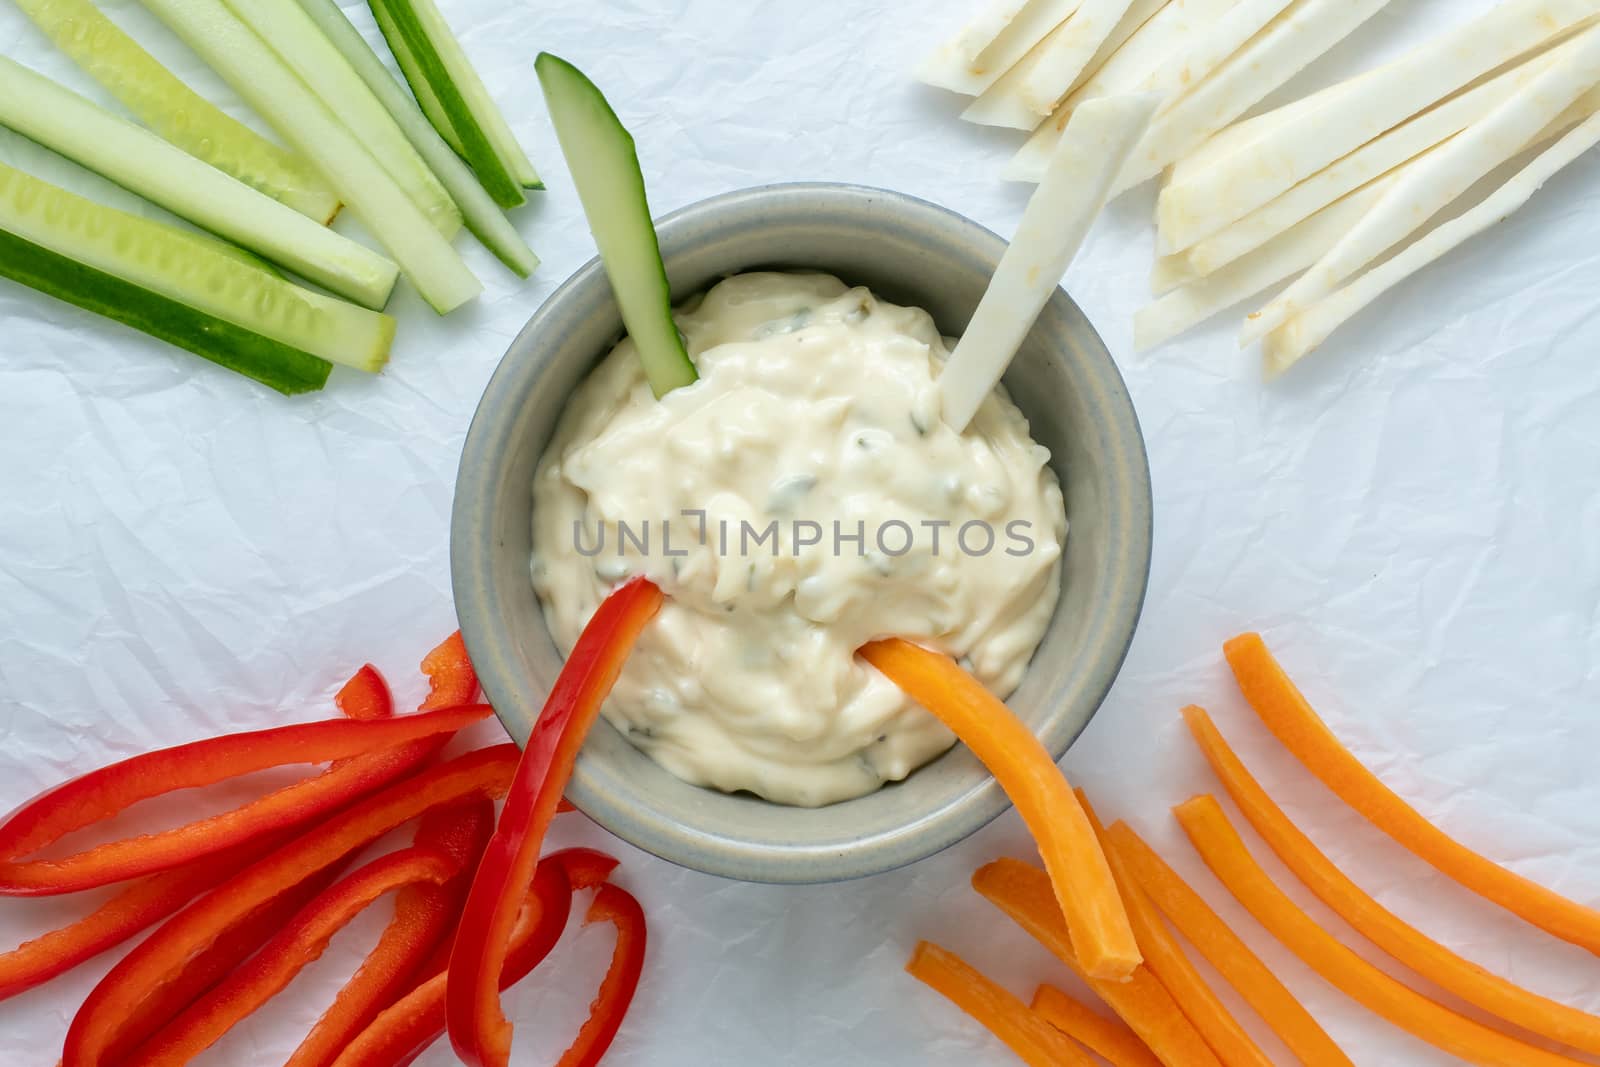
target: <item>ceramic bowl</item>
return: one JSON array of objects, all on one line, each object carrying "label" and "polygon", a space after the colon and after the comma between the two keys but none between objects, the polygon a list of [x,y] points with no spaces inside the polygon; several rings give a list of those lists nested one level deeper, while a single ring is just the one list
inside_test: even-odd
[{"label": "ceramic bowl", "polygon": [[[1019,689],[1009,700],[1054,755],[1061,756],[1094,716],[1121,666],[1143,604],[1151,553],[1151,488],[1143,441],[1125,385],[1105,345],[1070,296],[1057,289],[1003,380],[1062,481],[1069,524],[1057,610]],[[552,294],[513,341],[480,400],[462,454],[452,517],[452,572],[458,619],[487,696],[514,739],[524,741],[561,665],[530,581],[532,483],[535,466],[572,391],[621,335],[620,315],[598,260],[588,263]],[[659,767],[602,719],[587,741],[566,794],[589,816],[621,838],[679,865],[735,879],[780,883],[833,881],[880,872],[924,858],[964,838],[1005,810],[1009,801],[984,768],[961,746],[871,795],[817,809],[799,809],[688,785]],[[884,190],[833,184],[787,184],[737,191],[686,207],[658,221],[660,243],[675,302],[737,272],[760,268],[814,268],[869,287],[886,300],[927,309],[947,336],[962,333],[1005,247],[1002,239],[966,218],[924,201]]]}]

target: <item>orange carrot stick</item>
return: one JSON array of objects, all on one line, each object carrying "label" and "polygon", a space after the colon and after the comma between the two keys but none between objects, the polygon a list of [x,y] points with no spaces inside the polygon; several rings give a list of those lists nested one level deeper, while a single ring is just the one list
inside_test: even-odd
[{"label": "orange carrot stick", "polygon": [[1273,1030],[1301,1062],[1311,1067],[1353,1067],[1352,1062],[1287,988],[1207,903],[1127,824],[1119,821],[1107,830],[1108,839],[1117,856],[1152,901]]},{"label": "orange carrot stick", "polygon": [[1161,1063],[1125,1023],[1104,1017],[1073,997],[1050,985],[1041,985],[1035,993],[1031,1007],[1035,1013],[1058,1029],[1074,1038],[1116,1067],[1162,1067]]},{"label": "orange carrot stick", "polygon": [[1182,713],[1196,742],[1234,802],[1275,853],[1313,893],[1363,935],[1405,965],[1464,1000],[1507,1021],[1558,1042],[1600,1055],[1600,1018],[1537,995],[1482,968],[1431,939],[1382,906],[1346,876],[1305,836],[1251,775],[1203,709],[1191,706]]},{"label": "orange carrot stick", "polygon": [[945,996],[1011,1048],[1029,1067],[1094,1067],[1093,1060],[1072,1039],[1035,1014],[1023,1002],[950,951],[930,942],[922,941],[916,947],[906,966],[906,971]]},{"label": "orange carrot stick", "polygon": [[1274,659],[1258,634],[1248,633],[1229,640],[1223,649],[1241,690],[1258,715],[1290,752],[1345,802],[1394,839],[1458,883],[1559,938],[1600,955],[1600,911],[1581,905],[1502,867],[1441,831],[1364,767],[1335,737]]},{"label": "orange carrot stick", "polygon": [[1108,846],[1105,829],[1082,790],[1075,791],[1102,845],[1124,899],[1144,961],[1226,1067],[1274,1067],[1270,1061],[1204,980],[1172,936],[1151,900]]},{"label": "orange carrot stick", "polygon": [[1098,978],[1125,978],[1141,962],[1136,941],[1105,857],[1084,812],[1054,760],[1025,724],[951,659],[897,638],[863,645],[859,654],[953,731],[995,777],[1018,810],[1038,846],[1071,935],[1072,945],[1086,972]]},{"label": "orange carrot stick", "polygon": [[1094,979],[1079,965],[1047,874],[1037,868],[1015,859],[1002,858],[979,869],[973,876],[973,886],[1072,969],[1123,1019],[1166,1067],[1221,1067],[1220,1062],[1190,1020],[1179,1009],[1169,992],[1146,966],[1138,966],[1125,981]]},{"label": "orange carrot stick", "polygon": [[1173,809],[1181,825],[1218,879],[1274,936],[1336,988],[1400,1028],[1468,1062],[1488,1067],[1580,1067],[1580,1061],[1554,1053],[1508,1036],[1454,1012],[1416,992],[1370,964],[1323,930],[1272,883],[1244,846],[1216,799],[1202,794]]}]

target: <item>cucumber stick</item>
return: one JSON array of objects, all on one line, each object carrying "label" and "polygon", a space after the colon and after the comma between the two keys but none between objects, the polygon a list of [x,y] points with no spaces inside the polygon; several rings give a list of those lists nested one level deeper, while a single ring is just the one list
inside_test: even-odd
[{"label": "cucumber stick", "polygon": [[443,59],[429,39],[415,8],[403,0],[369,0],[370,8],[418,102],[441,137],[447,137],[493,199],[501,208],[512,208],[527,202],[523,189],[497,151],[486,129],[472,112],[460,84],[453,81]]},{"label": "cucumber stick", "polygon": [[96,203],[0,163],[0,228],[20,239],[196,311],[307,354],[367,371],[376,371],[386,363],[395,328],[395,319],[303,288],[215,247],[212,238]]},{"label": "cucumber stick", "polygon": [[511,270],[525,278],[537,265],[539,260],[466,165],[421,111],[405,89],[401,87],[333,0],[300,0],[301,7],[381,102],[460,208],[466,227]]},{"label": "cucumber stick", "polygon": [[289,395],[321,389],[331,369],[330,363],[288,346],[107,273],[91,268],[65,255],[23,239],[0,227],[0,275],[180,347]]},{"label": "cucumber stick", "polygon": [[462,221],[461,211],[381,102],[295,0],[225,0],[229,8],[264,40],[347,127],[448,240],[458,234]]},{"label": "cucumber stick", "polygon": [[464,156],[497,202],[510,208],[523,201],[523,188],[542,188],[541,181],[433,0],[368,0],[374,11],[384,10],[411,61],[462,145]]},{"label": "cucumber stick", "polygon": [[372,10],[377,24],[386,41],[397,64],[411,89],[416,102],[436,133],[461,157],[465,157],[466,149],[438,98],[428,83],[420,65],[411,52],[387,8],[377,4]]},{"label": "cucumber stick", "polygon": [[239,95],[282,136],[314,162],[361,221],[373,233],[428,303],[442,314],[475,297],[482,289],[457,252],[342,122],[255,33],[219,0],[145,0],[145,5],[228,82]]},{"label": "cucumber stick", "polygon": [[596,86],[574,66],[549,53],[541,53],[534,64],[557,136],[618,303],[625,327],[636,344],[650,386],[658,398],[675,388],[694,382],[697,376],[672,317],[670,292],[650,212],[634,142]]},{"label": "cucumber stick", "polygon": [[305,158],[267,140],[203,99],[105,16],[88,0],[15,0],[20,8],[65,54],[106,89],[144,125],[174,145],[322,224],[331,221],[341,205],[331,187]]},{"label": "cucumber stick", "polygon": [[174,147],[143,128],[107,112],[86,99],[6,57],[0,56],[0,123],[211,232],[236,243],[340,295],[368,307],[382,308],[398,278],[395,265],[375,252],[306,217]]}]

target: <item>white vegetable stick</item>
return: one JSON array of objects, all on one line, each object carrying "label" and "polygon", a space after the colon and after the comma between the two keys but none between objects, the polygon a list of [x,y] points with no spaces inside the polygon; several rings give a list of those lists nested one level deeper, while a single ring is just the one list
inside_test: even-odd
[{"label": "white vegetable stick", "polygon": [[1264,349],[1265,366],[1269,376],[1278,374],[1322,343],[1332,332],[1388,290],[1462,244],[1518,211],[1550,178],[1600,141],[1600,114],[1591,116],[1474,208],[1445,223],[1382,264],[1318,302],[1268,335]]},{"label": "white vegetable stick", "polygon": [[1142,88],[1163,95],[1167,100],[1162,111],[1170,109],[1180,96],[1201,82],[1295,4],[1298,0],[1243,0],[1191,42],[1191,46],[1179,55],[1178,61],[1152,71]]},{"label": "white vegetable stick", "polygon": [[1110,36],[1131,5],[1132,0],[1084,0],[1075,12],[961,113],[963,119],[980,124],[1032,130],[1048,117],[1078,78],[1104,41]]},{"label": "white vegetable stick", "polygon": [[1044,180],[1029,200],[1015,237],[1006,250],[969,323],[938,379],[946,422],[958,432],[963,431],[986,397],[990,395],[1052,294],[1105,203],[1109,187],[1150,121],[1159,102],[1156,97],[1123,95],[1088,102],[1074,114]]},{"label": "white vegetable stick", "polygon": [[1600,81],[1600,29],[1586,30],[1566,57],[1414,167],[1408,167],[1404,177],[1373,210],[1316,265],[1266,307],[1248,317],[1241,335],[1241,344],[1254,343],[1333,291],[1339,284],[1405,238],[1497,166],[1521,152],[1536,133],[1558,118],[1577,98]]},{"label": "white vegetable stick", "polygon": [[1390,178],[1385,178],[1340,200],[1290,228],[1256,250],[1208,276],[1177,289],[1141,309],[1135,316],[1134,337],[1136,348],[1141,351],[1160,345],[1207,319],[1312,265],[1380,199]]},{"label": "white vegetable stick", "polygon": [[953,41],[937,49],[918,70],[917,77],[928,84],[973,96],[980,94],[1014,66],[1048,34],[1068,18],[1079,6],[1080,0],[998,0]]},{"label": "white vegetable stick", "polygon": [[[1069,95],[1079,90],[1100,71],[1116,52],[1156,14],[1167,6],[1169,0],[1132,0],[1122,16],[1067,90]],[[1108,92],[1095,95],[1113,95]]]},{"label": "white vegetable stick", "polygon": [[1185,260],[1202,277],[1245,254],[1317,210],[1445,140],[1479,120],[1557,60],[1557,53],[1537,58],[1430,109],[1354,151],[1241,218],[1187,249]]},{"label": "white vegetable stick", "polygon": [[1226,156],[1215,165],[1168,186],[1161,195],[1157,214],[1165,252],[1188,247],[1264,204],[1320,170],[1477,79],[1534,48],[1570,26],[1596,13],[1596,0],[1507,0],[1479,17],[1420,46],[1362,79],[1357,90],[1331,99],[1300,121],[1277,129]]},{"label": "white vegetable stick", "polygon": [[1202,276],[1195,271],[1188,261],[1186,254],[1180,253],[1172,255],[1157,257],[1152,267],[1150,282],[1152,295],[1160,296],[1186,284],[1199,280]]},{"label": "white vegetable stick", "polygon": [[1288,80],[1388,4],[1389,0],[1299,0],[1157,118],[1115,187],[1118,194],[1153,177]]},{"label": "white vegetable stick", "polygon": [[[1045,124],[1040,125],[1008,163],[1003,175],[1006,180],[1037,182],[1042,176],[1073,109],[1088,99],[1137,91],[1153,71],[1188,45],[1193,36],[1238,2],[1234,0],[1142,0],[1129,9],[1124,25],[1145,13],[1145,19],[1102,65],[1068,95]],[[1146,9],[1153,6],[1159,9],[1149,14]]]},{"label": "white vegetable stick", "polygon": [[916,79],[937,87],[950,88],[949,80],[958,83],[977,63],[979,56],[1016,17],[1027,4],[1029,0],[992,0],[950,39],[940,44],[920,64],[915,73]]}]

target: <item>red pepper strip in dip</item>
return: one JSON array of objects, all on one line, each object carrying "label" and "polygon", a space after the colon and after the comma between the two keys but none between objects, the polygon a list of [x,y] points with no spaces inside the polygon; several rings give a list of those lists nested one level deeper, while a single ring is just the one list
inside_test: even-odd
[{"label": "red pepper strip in dip", "polygon": [[[393,698],[385,680],[370,662],[359,669],[335,696],[335,706],[345,717],[356,720],[390,719],[394,713]],[[459,704],[467,704],[470,700],[463,700]]]},{"label": "red pepper strip in dip", "polygon": [[0,1001],[52,979],[173,914],[197,896],[213,887],[246,862],[243,850],[235,849],[133,882],[86,917],[26,942],[14,950],[0,954]]},{"label": "red pepper strip in dip", "polygon": [[[57,894],[93,888],[160,871],[329,813],[414,769],[456,731],[491,714],[486,704],[367,722],[338,719],[226,735],[137,756],[75,778],[28,801],[0,825],[0,869],[0,894],[28,896]],[[228,811],[171,830],[113,841],[62,859],[18,861],[71,832],[106,819],[137,802],[180,789],[204,786],[271,767],[332,760],[340,765]]]},{"label": "red pepper strip in dip", "polygon": [[586,925],[607,920],[617,927],[617,939],[610,966],[590,1007],[590,1013],[574,1042],[558,1061],[557,1067],[592,1067],[599,1062],[612,1043],[630,1006],[641,976],[647,939],[644,913],[635,898],[617,886],[607,883],[600,886],[584,920]]},{"label": "red pepper strip in dip", "polygon": [[506,744],[472,752],[393,784],[328,819],[238,873],[182,911],[130,951],[90,992],[68,1029],[61,1067],[112,1067],[116,1063],[108,1055],[127,1016],[145,999],[174,978],[187,962],[264,903],[429,810],[473,796],[501,796],[511,783],[518,757],[516,745]]},{"label": "red pepper strip in dip", "polygon": [[494,824],[494,803],[486,797],[477,797],[424,814],[414,840],[416,847],[435,850],[449,859],[454,873],[444,884],[420,882],[401,888],[395,900],[395,914],[370,954],[288,1060],[284,1067],[328,1067],[342,1049],[381,1012],[416,985],[422,968],[439,947],[447,950],[469,883]]},{"label": "red pepper strip in dip", "polygon": [[[386,1010],[342,1051],[332,1067],[407,1067],[445,1032],[447,975],[442,970]],[[541,861],[519,913],[498,986],[506,990],[531,972],[555,946],[566,926],[571,906],[572,887],[559,864]]]},{"label": "red pepper strip in dip", "polygon": [[381,857],[360,868],[319,895],[270,938],[259,952],[161,1029],[124,1061],[130,1067],[180,1067],[211,1046],[234,1026],[284,989],[303,968],[320,957],[331,938],[384,893],[422,882],[441,884],[457,872],[456,863],[435,849],[413,846]]},{"label": "red pepper strip in dip", "polygon": [[429,711],[471,703],[478,692],[478,680],[459,629],[425,656],[421,663],[421,670],[429,679],[430,691],[418,710]]},{"label": "red pepper strip in dip", "polygon": [[468,1067],[507,1067],[513,1029],[501,1010],[498,988],[523,891],[534,875],[543,838],[569,780],[578,752],[642,629],[656,615],[664,599],[659,587],[637,576],[613,590],[598,607],[575,644],[530,735],[498,823],[468,895],[450,961],[446,1002],[449,1035],[456,1053]]},{"label": "red pepper strip in dip", "polygon": [[338,864],[266,902],[183,966],[178,975],[142,1000],[122,1023],[115,1040],[105,1055],[106,1063],[121,1064],[137,1048],[235,970],[339,876],[343,864]]}]

